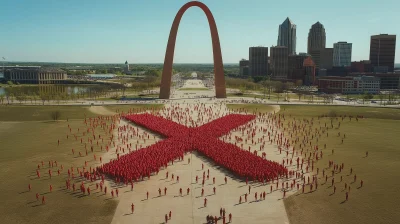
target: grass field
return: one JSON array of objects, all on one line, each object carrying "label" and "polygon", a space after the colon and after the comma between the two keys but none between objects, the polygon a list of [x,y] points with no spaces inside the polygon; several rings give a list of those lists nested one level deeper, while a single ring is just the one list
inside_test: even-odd
[{"label": "grass field", "polygon": [[182,88],[178,89],[178,91],[205,91],[210,89],[207,88]]},{"label": "grass field", "polygon": [[[328,113],[334,109],[338,115],[363,115],[366,119],[359,119],[358,123],[355,119],[333,120],[334,128],[329,130],[329,138],[325,134],[320,136],[318,144],[325,156],[316,165],[320,170],[318,177],[319,186],[317,190],[311,193],[304,194],[300,192],[285,199],[284,202],[291,224],[330,223],[365,223],[369,224],[382,223],[398,223],[400,219],[400,210],[396,209],[400,196],[398,192],[400,161],[400,113],[399,109],[337,106],[289,106],[281,106],[280,113],[285,115],[286,123],[294,118],[299,122],[303,119],[315,118],[313,128],[318,128],[326,123],[330,126],[331,118],[322,118],[318,121],[317,116]],[[331,177],[329,173],[328,184],[324,184],[326,179],[322,177],[322,169],[327,168],[329,159],[339,164],[344,163],[345,167],[342,173],[335,174],[335,185],[338,189],[334,195],[331,185]],[[350,184],[351,188],[349,196],[349,201],[345,201],[345,192],[344,187],[345,183]],[[244,105],[245,108],[257,108],[261,111],[262,105]],[[341,141],[342,137],[338,137],[338,131],[346,135],[343,145]],[[352,184],[355,173],[358,181]],[[348,175],[350,168],[353,168],[353,175]],[[360,180],[364,180],[364,186],[360,188]],[[316,145],[316,137],[311,144]],[[323,149],[323,144],[327,144],[327,148]],[[366,150],[370,156],[365,157]],[[340,128],[336,129],[340,120]],[[340,176],[344,177],[340,183]],[[296,148],[300,147],[297,143]]]},{"label": "grass field", "polygon": [[96,115],[88,111],[89,106],[38,106],[10,105],[8,106],[0,106],[0,121],[35,121],[52,120],[51,115],[52,111],[60,111],[60,120],[73,119],[84,119],[85,115],[89,117]]},{"label": "grass field", "polygon": [[[91,196],[83,196],[78,190],[74,193],[69,190],[65,190],[65,181],[68,177],[67,170],[71,167],[82,167],[87,159],[89,166],[95,167],[100,165],[99,161],[95,162],[88,146],[89,155],[82,157],[77,156],[79,151],[85,156],[84,143],[79,142],[81,136],[85,142],[88,135],[82,137],[82,130],[87,130],[83,120],[85,112],[87,117],[97,117],[98,115],[89,112],[88,107],[74,106],[62,106],[58,107],[38,106],[5,106],[0,108],[0,140],[1,144],[0,151],[0,197],[2,201],[0,208],[1,223],[13,224],[18,223],[86,223],[107,224],[111,222],[117,204],[117,200],[110,200],[98,193],[94,192],[95,186],[91,184],[92,192]],[[127,111],[132,108],[160,108],[164,105],[115,105],[106,108],[113,111]],[[58,108],[64,116],[71,118],[68,122],[66,120],[55,122],[50,120],[46,113]],[[93,140],[94,150],[97,156],[101,156],[100,146],[104,149],[106,144],[106,140],[97,146]],[[48,161],[57,161],[58,165],[51,168],[54,176],[50,179],[48,173],[49,168]],[[46,205],[41,205],[41,200],[36,201],[35,193],[46,196]],[[72,132],[79,136],[77,142],[70,133],[68,140],[66,135],[69,131],[68,124],[72,127]],[[41,178],[37,178],[36,173],[37,165],[44,161],[44,167],[40,168]],[[95,129],[96,134],[106,135],[101,127]],[[56,176],[61,164],[65,167],[60,176]],[[28,192],[28,184],[32,184],[32,191]],[[79,190],[80,180],[76,180],[76,185]],[[72,154],[71,148],[75,148],[75,158]],[[49,192],[50,183],[53,187],[53,192]],[[37,116],[29,116],[31,113],[37,113]],[[79,127],[81,133],[76,133]],[[58,138],[61,143],[57,144]]]},{"label": "grass field", "polygon": [[234,111],[236,110],[245,109],[250,113],[257,112],[261,112],[263,113],[272,111],[274,109],[273,106],[263,105],[265,106],[260,107],[260,105],[256,104],[248,104],[244,106],[243,104],[226,104],[227,108]]}]

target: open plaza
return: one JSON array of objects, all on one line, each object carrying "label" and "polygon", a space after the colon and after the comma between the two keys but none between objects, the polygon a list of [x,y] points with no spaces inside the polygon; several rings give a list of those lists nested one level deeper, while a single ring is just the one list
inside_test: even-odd
[{"label": "open plaza", "polygon": [[[0,195],[3,201],[0,211],[4,223],[168,223],[207,223],[207,217],[215,223],[392,223],[400,219],[400,214],[394,209],[398,200],[396,171],[400,168],[398,144],[400,110],[396,108],[308,105],[278,105],[273,102],[242,98],[214,99],[215,92],[205,87],[201,80],[194,79],[185,81],[182,87],[171,91],[171,100],[156,100],[151,104],[132,101],[118,104],[103,102],[94,104],[56,106],[14,105],[0,106],[1,172]],[[60,113],[58,121],[53,121],[48,114],[57,109]],[[188,136],[193,136],[187,140],[182,139]]]}]

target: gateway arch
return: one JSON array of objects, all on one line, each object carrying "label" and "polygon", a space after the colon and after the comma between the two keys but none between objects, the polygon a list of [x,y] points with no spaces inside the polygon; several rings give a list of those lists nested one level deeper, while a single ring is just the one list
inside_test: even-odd
[{"label": "gateway arch", "polygon": [[222,56],[218,32],[216,24],[213,16],[211,12],[208,7],[204,4],[200,2],[196,1],[191,1],[182,6],[176,15],[171,28],[167,46],[166,51],[161,82],[160,92],[159,97],[161,99],[169,99],[170,95],[170,91],[172,75],[172,70],[174,54],[176,39],[179,26],[182,17],[188,8],[195,6],[199,7],[206,15],[210,28],[211,35],[212,41],[213,55],[214,65],[214,74],[216,97],[219,98],[226,98],[226,93],[224,73],[223,65]]}]

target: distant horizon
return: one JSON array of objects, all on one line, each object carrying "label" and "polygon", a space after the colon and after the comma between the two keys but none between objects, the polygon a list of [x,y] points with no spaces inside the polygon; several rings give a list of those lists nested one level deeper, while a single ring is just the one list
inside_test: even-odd
[{"label": "distant horizon", "polygon": [[[44,62],[36,61],[38,62],[32,61],[5,61],[5,63],[40,63],[47,64],[45,63],[52,64],[79,64],[86,65],[95,64],[100,65],[115,64],[119,64],[124,65],[125,62],[116,63],[112,62],[106,63],[94,63],[74,62]],[[162,65],[165,63],[129,63],[129,60],[128,63],[130,65],[147,65],[151,64],[156,65]],[[198,65],[202,64],[207,65],[212,65],[215,63],[196,63],[186,62],[188,63],[182,62],[184,63],[173,63],[174,65],[177,64],[189,64]],[[239,65],[239,61],[238,63],[222,63],[225,65]],[[395,67],[398,66],[400,67],[400,62],[398,63],[394,63]],[[4,66],[2,65],[4,64],[0,63],[0,67]]]}]

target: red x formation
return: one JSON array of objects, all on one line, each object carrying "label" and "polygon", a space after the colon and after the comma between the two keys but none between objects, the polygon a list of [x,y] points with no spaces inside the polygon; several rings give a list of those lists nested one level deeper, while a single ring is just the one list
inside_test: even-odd
[{"label": "red x formation", "polygon": [[120,178],[126,181],[136,180],[143,177],[159,171],[161,167],[166,167],[169,162],[181,157],[187,152],[197,150],[201,153],[210,158],[217,164],[226,168],[237,175],[259,181],[276,179],[280,176],[287,175],[288,170],[283,166],[278,163],[267,160],[241,149],[233,144],[227,143],[222,141],[218,138],[243,125],[254,119],[255,115],[249,115],[231,114],[215,120],[196,128],[188,127],[166,119],[149,114],[133,114],[124,118],[167,138],[147,147],[122,156],[98,168],[100,172]]}]

